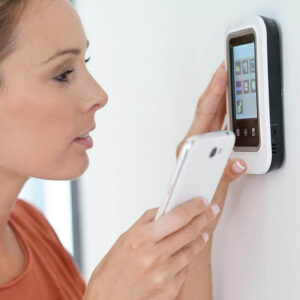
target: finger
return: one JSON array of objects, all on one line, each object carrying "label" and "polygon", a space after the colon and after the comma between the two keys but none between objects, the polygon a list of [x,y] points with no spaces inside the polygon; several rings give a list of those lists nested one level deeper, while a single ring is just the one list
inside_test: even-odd
[{"label": "finger", "polygon": [[[218,106],[215,118],[215,122],[213,122],[211,127],[210,130],[211,131],[216,131],[221,130],[222,125],[226,114],[226,88],[220,102],[219,106]],[[223,60],[220,66],[220,68],[224,69],[225,71],[225,60]]]},{"label": "finger", "polygon": [[209,87],[205,96],[197,109],[198,109],[196,117],[200,120],[203,118],[206,120],[207,116],[215,116],[217,110],[226,90],[227,82],[227,73],[224,69],[220,68],[219,68],[217,72],[215,77]]},{"label": "finger", "polygon": [[216,76],[209,87],[206,94],[200,97],[204,99],[202,99],[197,107],[193,124],[194,126],[193,130],[197,131],[199,133],[206,132],[211,124],[214,122],[218,108],[222,101],[224,94],[226,90],[227,82],[227,73],[223,68],[219,68]]},{"label": "finger", "polygon": [[[206,132],[220,130],[223,123],[226,112],[226,94],[220,97],[219,104],[215,103],[202,103],[203,107],[198,106],[196,110],[195,117],[187,133],[184,138],[179,144],[176,150],[176,156],[178,157],[181,149],[185,141],[188,137]],[[208,94],[202,97],[207,100]],[[212,106],[215,105],[215,107]]]},{"label": "finger", "polygon": [[[212,122],[208,120],[205,121],[207,122],[203,122],[203,120],[199,120],[199,114],[201,114],[202,108],[201,108],[202,103],[207,106],[204,102],[207,101],[207,98],[211,92],[211,90],[214,90],[215,81],[217,76],[221,76],[219,74],[220,68],[222,73],[226,72],[226,83],[227,81],[227,73],[225,70],[225,61],[223,60],[220,65],[215,72],[210,81],[204,92],[202,94],[198,101],[196,108],[194,119],[187,133],[184,138],[178,145],[176,149],[176,157],[178,157],[183,144],[185,140],[189,137],[193,135],[198,134],[205,132],[210,131],[210,124],[214,122]],[[226,86],[225,89],[226,91]],[[226,106],[225,109],[226,111]],[[215,110],[216,112],[216,107]]]},{"label": "finger", "polygon": [[247,167],[245,162],[243,160],[239,159],[233,159],[229,160],[225,168],[222,178],[220,182],[223,185],[227,185],[229,184],[236,179],[246,172]]},{"label": "finger", "polygon": [[225,60],[223,59],[220,65],[220,67],[225,69]]},{"label": "finger", "polygon": [[[217,188],[216,192],[214,196],[214,199],[223,199],[222,195],[225,195],[228,187],[230,183],[238,178],[246,172],[247,168],[246,164],[243,160],[239,159],[232,159],[230,160],[229,160],[225,168],[224,172]],[[222,209],[222,204],[218,203],[218,206],[219,204]]]},{"label": "finger", "polygon": [[189,271],[189,265],[187,266],[181,270],[176,274],[174,280],[175,278],[175,284],[177,288],[177,294],[178,294],[186,278]]},{"label": "finger", "polygon": [[196,239],[192,242],[187,245],[179,251],[172,255],[169,262],[171,267],[170,266],[170,271],[172,275],[177,273],[182,269],[190,264],[193,259],[204,247],[209,238],[208,233],[203,233],[205,234],[201,235]]},{"label": "finger", "polygon": [[225,61],[223,60],[214,73],[206,89],[205,90],[204,95],[206,91],[207,92],[211,85],[214,80],[214,77],[215,79],[217,72],[218,74],[218,71],[220,68],[225,69]]},{"label": "finger", "polygon": [[225,92],[222,98],[219,106],[217,109],[215,120],[212,125],[211,131],[217,131],[221,130],[224,120],[226,113],[226,94]]},{"label": "finger", "polygon": [[208,92],[212,85],[218,72],[220,68],[225,70],[224,61],[218,66],[218,67],[211,78],[209,82],[209,83],[200,97],[197,104],[197,107],[199,107],[202,102],[203,102],[206,97]]},{"label": "finger", "polygon": [[143,214],[132,226],[134,226],[151,222],[152,221],[153,221],[159,208],[158,207],[147,210]]},{"label": "finger", "polygon": [[196,216],[200,214],[207,209],[208,201],[204,199],[200,198],[195,198],[182,204],[177,206],[170,211],[166,214],[161,216],[153,223],[154,229],[154,239],[156,243],[163,239],[167,236],[189,224],[192,219]]},{"label": "finger", "polygon": [[213,220],[214,220],[220,211],[219,205],[214,205],[211,207],[207,208],[207,210],[200,215],[194,218],[190,223],[180,230],[170,235],[166,238],[162,240],[158,243],[159,250],[162,261],[166,260],[169,257],[199,237],[200,233],[202,232],[204,227],[209,224]]}]

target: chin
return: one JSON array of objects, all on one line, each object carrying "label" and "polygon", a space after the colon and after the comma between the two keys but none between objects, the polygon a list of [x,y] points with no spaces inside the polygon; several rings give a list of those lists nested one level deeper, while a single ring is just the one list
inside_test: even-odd
[{"label": "chin", "polygon": [[56,168],[55,169],[51,168],[51,172],[50,175],[48,170],[47,174],[43,174],[46,175],[38,178],[52,180],[74,180],[79,178],[87,169],[89,165],[89,159],[87,155],[86,154],[85,159],[81,159],[76,161],[72,161],[64,162],[66,163],[60,165]]}]

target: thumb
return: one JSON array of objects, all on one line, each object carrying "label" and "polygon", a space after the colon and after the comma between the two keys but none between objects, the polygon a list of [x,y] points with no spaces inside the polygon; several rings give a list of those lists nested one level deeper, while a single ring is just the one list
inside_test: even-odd
[{"label": "thumb", "polygon": [[243,160],[239,159],[232,159],[228,161],[228,162],[223,173],[223,175],[219,183],[218,187],[214,196],[214,202],[218,204],[221,208],[223,205],[226,197],[227,191],[228,188],[230,183],[241,176],[241,175],[245,173],[247,168],[246,164]]},{"label": "thumb", "polygon": [[239,159],[233,159],[229,160],[225,168],[222,178],[220,182],[221,185],[226,186],[246,172],[247,167],[245,162],[243,160]]}]

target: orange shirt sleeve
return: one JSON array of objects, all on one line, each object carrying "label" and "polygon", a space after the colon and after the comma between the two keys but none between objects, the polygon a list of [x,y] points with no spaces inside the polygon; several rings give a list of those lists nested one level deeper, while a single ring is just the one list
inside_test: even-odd
[{"label": "orange shirt sleeve", "polygon": [[10,216],[9,223],[16,235],[25,255],[25,266],[22,272],[17,276],[8,282],[0,286],[0,300],[5,299],[40,300],[50,300],[82,299],[86,285],[77,267],[73,261],[72,257],[63,246],[55,232],[43,214],[35,207],[22,199],[18,199],[15,204]]}]

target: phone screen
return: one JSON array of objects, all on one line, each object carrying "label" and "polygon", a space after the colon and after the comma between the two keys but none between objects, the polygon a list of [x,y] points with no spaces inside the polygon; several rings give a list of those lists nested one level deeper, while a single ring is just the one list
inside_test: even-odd
[{"label": "phone screen", "polygon": [[231,39],[229,43],[230,51],[231,77],[231,83],[233,115],[233,126],[236,137],[236,141],[235,146],[248,147],[258,147],[259,143],[258,109],[257,83],[256,60],[256,43],[254,34],[247,34],[247,35]]}]

